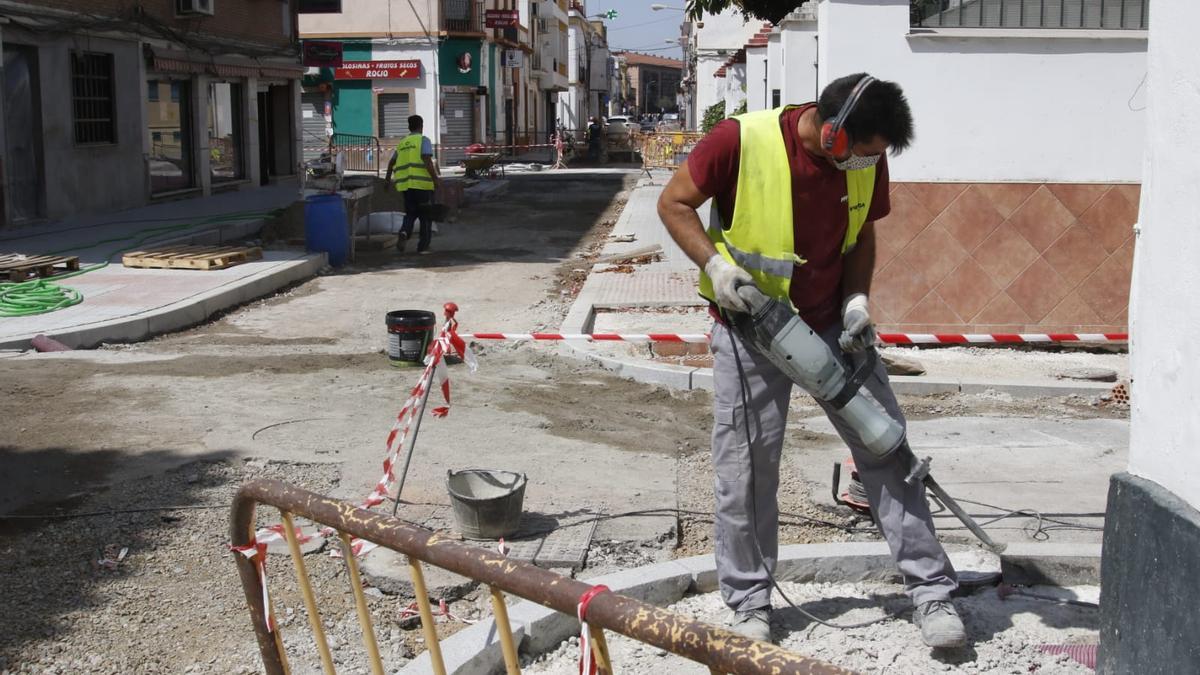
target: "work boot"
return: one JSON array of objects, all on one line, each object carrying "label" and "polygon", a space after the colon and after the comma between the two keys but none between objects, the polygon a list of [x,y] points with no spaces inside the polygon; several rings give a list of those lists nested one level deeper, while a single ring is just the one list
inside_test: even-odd
[{"label": "work boot", "polygon": [[771,611],[769,607],[735,612],[730,622],[730,630],[748,638],[771,643],[770,618]]},{"label": "work boot", "polygon": [[929,646],[935,648],[947,648],[960,647],[966,645],[966,636],[964,626],[952,602],[948,600],[940,601],[935,600],[922,603],[914,610],[913,621],[921,630],[923,640]]}]

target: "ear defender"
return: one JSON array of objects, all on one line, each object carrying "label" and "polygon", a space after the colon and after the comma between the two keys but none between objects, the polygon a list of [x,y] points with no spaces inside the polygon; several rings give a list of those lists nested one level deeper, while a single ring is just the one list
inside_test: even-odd
[{"label": "ear defender", "polygon": [[854,109],[863,92],[876,79],[869,75],[864,75],[856,85],[835,117],[823,124],[821,132],[821,142],[824,149],[835,157],[842,157],[850,151],[850,139],[844,128],[845,122]]}]

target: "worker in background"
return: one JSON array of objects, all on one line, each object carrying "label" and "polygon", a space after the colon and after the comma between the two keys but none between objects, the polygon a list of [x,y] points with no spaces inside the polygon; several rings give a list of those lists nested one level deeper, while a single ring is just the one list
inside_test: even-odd
[{"label": "worker in background", "polygon": [[420,224],[417,252],[421,254],[429,254],[432,236],[432,219],[431,208],[435,191],[440,185],[440,177],[433,159],[433,148],[430,139],[423,135],[423,118],[417,114],[407,118],[410,134],[399,142],[389,162],[386,178],[387,183],[395,185],[395,189],[404,194],[405,214],[401,230],[398,234],[397,250],[403,252],[412,233],[415,221],[419,220]]},{"label": "worker in background", "polygon": [[[748,311],[735,288],[754,282],[763,293],[788,302],[846,364],[875,341],[868,301],[875,259],[875,222],[890,213],[887,149],[900,153],[913,139],[911,112],[899,85],[858,74],[835,80],[822,91],[818,102],[750,113],[720,122],[694,149],[661,194],[657,211],[673,239],[702,270],[700,288],[717,318],[710,337],[714,359],[714,421],[712,440],[716,504],[715,527],[717,574],[724,601],[734,611],[730,626],[746,636],[769,641],[772,581],[778,548],[778,470],[793,382],[728,329],[720,313]],[[856,432],[836,417],[828,415],[851,452],[876,519],[904,579],[924,641],[934,648],[964,645],[965,629],[949,597],[957,586],[957,575],[936,536],[922,482],[906,483],[908,464],[893,454],[879,461],[866,450]],[[905,422],[881,363],[862,389],[901,424]],[[715,197],[715,211],[707,231],[695,210]],[[839,116],[845,120],[839,133],[832,123]]]},{"label": "worker in background", "polygon": [[604,130],[602,126],[595,116],[589,117],[589,124],[587,130],[587,138],[589,150],[589,156],[592,162],[599,162],[601,158],[601,148],[604,138]]}]

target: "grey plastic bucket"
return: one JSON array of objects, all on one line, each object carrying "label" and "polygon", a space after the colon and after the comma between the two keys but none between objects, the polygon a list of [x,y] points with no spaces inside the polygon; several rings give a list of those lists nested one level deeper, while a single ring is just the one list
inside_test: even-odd
[{"label": "grey plastic bucket", "polygon": [[447,471],[447,486],[458,530],[466,539],[497,539],[511,535],[518,531],[522,510],[524,493],[527,479],[525,474],[508,471],[479,469],[468,469],[459,471]]}]

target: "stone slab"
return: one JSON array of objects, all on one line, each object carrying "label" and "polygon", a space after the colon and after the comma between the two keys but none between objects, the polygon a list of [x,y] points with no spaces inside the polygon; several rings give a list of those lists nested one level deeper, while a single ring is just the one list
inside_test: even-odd
[{"label": "stone slab", "polygon": [[[389,595],[397,595],[407,599],[415,598],[407,556],[395,551],[381,547],[361,558],[360,570],[363,577],[370,585]],[[423,565],[423,574],[429,596],[432,601],[444,600],[448,602],[460,599],[477,587],[479,582],[431,565]]]},{"label": "stone slab", "polygon": [[1001,572],[1005,582],[1014,585],[1051,585],[1062,586],[1099,584],[1101,580],[1101,545],[1089,543],[1014,542],[1009,544],[1001,554]]}]

